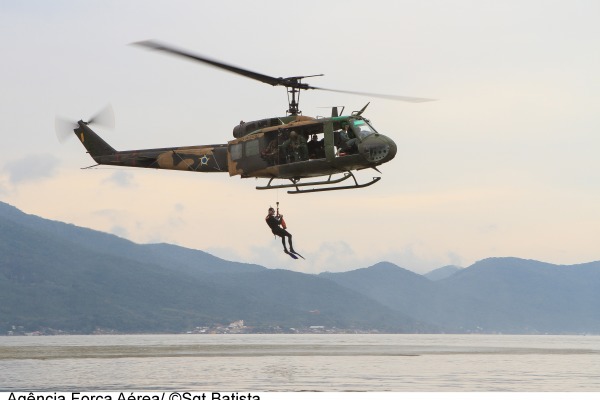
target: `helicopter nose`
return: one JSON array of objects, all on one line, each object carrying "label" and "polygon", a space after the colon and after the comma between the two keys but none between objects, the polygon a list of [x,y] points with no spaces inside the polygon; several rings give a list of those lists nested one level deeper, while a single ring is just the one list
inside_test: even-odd
[{"label": "helicopter nose", "polygon": [[381,134],[373,134],[362,141],[359,146],[359,151],[370,163],[381,164],[390,161],[395,157],[397,151],[397,147],[393,140]]}]

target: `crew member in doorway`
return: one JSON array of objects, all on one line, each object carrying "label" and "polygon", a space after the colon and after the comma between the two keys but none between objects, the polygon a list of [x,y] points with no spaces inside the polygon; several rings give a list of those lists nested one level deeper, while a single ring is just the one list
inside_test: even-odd
[{"label": "crew member in doorway", "polygon": [[284,142],[280,146],[283,150],[286,158],[286,162],[290,163],[293,162],[303,161],[308,159],[308,151],[306,139],[301,135],[294,131],[290,132],[289,139]]}]

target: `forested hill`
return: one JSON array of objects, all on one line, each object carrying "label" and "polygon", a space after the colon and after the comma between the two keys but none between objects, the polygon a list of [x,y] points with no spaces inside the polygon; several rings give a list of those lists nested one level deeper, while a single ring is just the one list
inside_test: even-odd
[{"label": "forested hill", "polygon": [[22,326],[24,330],[57,330],[86,333],[97,331],[140,332],[182,332],[201,326],[226,325],[239,319],[258,331],[319,326],[336,327],[340,329],[374,329],[397,332],[410,332],[421,329],[419,323],[363,295],[317,276],[265,268],[257,265],[226,261],[201,251],[165,244],[139,245],[112,235],[24,214],[12,206],[0,202],[0,333]]},{"label": "forested hill", "polygon": [[447,332],[522,333],[600,333],[600,261],[577,265],[557,265],[515,258],[489,258],[478,262],[451,275],[447,278],[435,281],[402,269],[390,263],[381,263],[369,268],[334,274],[320,274],[339,284],[363,294],[391,308],[402,312],[425,323],[434,324]]}]

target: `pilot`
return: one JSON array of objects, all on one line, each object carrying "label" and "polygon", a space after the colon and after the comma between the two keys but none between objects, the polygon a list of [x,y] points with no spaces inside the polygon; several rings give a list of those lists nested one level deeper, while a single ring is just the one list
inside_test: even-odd
[{"label": "pilot", "polygon": [[308,159],[308,149],[307,145],[306,140],[302,135],[298,135],[295,131],[291,131],[289,139],[284,142],[280,147],[283,149],[287,162],[294,162],[306,160]]},{"label": "pilot", "polygon": [[348,122],[342,122],[342,129],[338,131],[340,140],[340,144],[339,149],[341,151],[349,154],[356,153],[357,149],[357,138],[350,138],[349,127]]},{"label": "pilot", "polygon": [[292,253],[295,253],[292,243],[292,235],[288,231],[284,229],[280,226],[282,222],[281,220],[283,216],[281,215],[275,216],[275,211],[273,207],[268,208],[268,214],[265,218],[265,220],[274,235],[281,237],[284,250],[285,253],[289,253],[288,252],[285,241],[285,237],[288,237],[289,246]]}]

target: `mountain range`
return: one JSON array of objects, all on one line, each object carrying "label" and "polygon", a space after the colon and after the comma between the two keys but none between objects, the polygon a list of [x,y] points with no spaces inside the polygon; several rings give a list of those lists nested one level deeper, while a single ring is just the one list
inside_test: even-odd
[{"label": "mountain range", "polygon": [[252,332],[298,332],[317,326],[345,331],[411,333],[566,333],[579,334],[600,332],[600,261],[567,266],[514,258],[487,258],[465,268],[446,266],[423,276],[387,262],[352,271],[336,273],[307,274],[224,260],[204,252],[167,244],[137,244],[110,234],[25,214],[14,207],[0,201],[0,334],[16,331],[87,333],[102,331],[129,333],[186,332],[198,327],[226,325],[241,319]]}]

